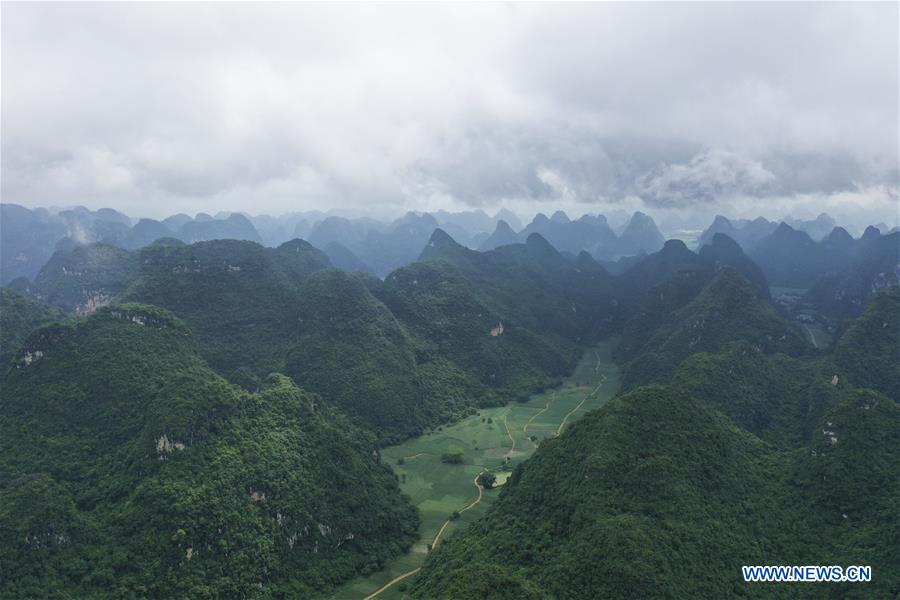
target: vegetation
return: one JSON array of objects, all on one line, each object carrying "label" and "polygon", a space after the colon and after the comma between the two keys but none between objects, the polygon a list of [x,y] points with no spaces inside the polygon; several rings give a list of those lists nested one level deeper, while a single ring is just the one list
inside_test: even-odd
[{"label": "vegetation", "polygon": [[[842,367],[835,364],[840,353],[816,359],[763,352],[756,343],[738,340],[711,354],[698,353],[686,359],[668,384],[638,387],[578,420],[560,436],[543,442],[529,461],[518,465],[486,517],[446,540],[431,554],[411,587],[414,598],[484,598],[484,582],[478,578],[488,569],[497,582],[544,597],[820,597],[828,588],[845,597],[891,597],[900,585],[900,554],[895,550],[900,534],[900,480],[897,476],[897,449],[900,445],[900,406],[880,392],[853,387],[854,360]],[[879,576],[870,585],[830,584],[803,586],[742,584],[738,569],[745,564],[870,564]],[[900,346],[900,329],[874,315],[896,309],[891,289],[879,295],[864,317],[850,326],[841,341],[863,356],[872,353],[873,365],[887,364],[889,345]],[[867,327],[888,323],[871,345],[862,339]],[[733,313],[735,331],[742,332],[741,313]]]},{"label": "vegetation", "polygon": [[0,594],[5,597],[106,596],[198,597],[309,596],[379,564],[409,546],[417,527],[416,511],[400,495],[396,479],[378,458],[375,441],[283,376],[268,377],[258,395],[241,391],[211,372],[197,353],[192,333],[168,311],[147,305],[127,304],[103,309],[78,325],[52,325],[37,331],[26,341],[2,390],[0,436]]},{"label": "vegetation", "polygon": [[486,489],[492,489],[496,483],[497,477],[491,472],[486,470],[479,474],[477,481],[479,485],[480,485]]},{"label": "vegetation", "polygon": [[448,464],[462,464],[464,456],[464,451],[461,447],[450,445],[441,456],[441,462]]},{"label": "vegetation", "polygon": [[7,370],[12,366],[13,358],[30,333],[42,325],[65,319],[64,314],[57,310],[5,287],[0,287],[0,381],[1,383]]},{"label": "vegetation", "polygon": [[764,352],[785,352],[791,354],[801,354],[808,350],[808,342],[799,327],[778,316],[773,308],[746,279],[735,270],[729,267],[720,270],[695,298],[682,308],[661,317],[662,322],[643,345],[637,357],[627,366],[624,387],[631,388],[645,383],[666,381],[684,359],[693,353],[718,350],[731,341],[746,340]]}]

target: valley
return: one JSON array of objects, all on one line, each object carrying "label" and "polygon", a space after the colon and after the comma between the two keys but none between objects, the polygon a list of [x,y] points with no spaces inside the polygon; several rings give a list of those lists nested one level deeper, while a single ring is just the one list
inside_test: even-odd
[{"label": "valley", "polygon": [[[423,563],[431,545],[436,545],[480,518],[496,500],[504,481],[515,466],[530,457],[543,439],[555,437],[584,414],[603,405],[617,393],[620,385],[619,367],[611,359],[617,340],[611,339],[587,350],[573,373],[560,387],[534,395],[526,402],[485,409],[456,423],[382,450],[382,458],[399,477],[401,490],[419,510],[421,521],[418,540],[409,552],[390,561],[385,568],[366,577],[358,578],[339,588],[331,597],[335,600],[358,598],[401,598],[406,585]],[[475,482],[482,469],[489,469],[497,475],[496,488],[481,491]],[[462,464],[445,464],[440,458],[452,445],[463,450]],[[457,519],[449,519],[455,510],[460,513]]]}]

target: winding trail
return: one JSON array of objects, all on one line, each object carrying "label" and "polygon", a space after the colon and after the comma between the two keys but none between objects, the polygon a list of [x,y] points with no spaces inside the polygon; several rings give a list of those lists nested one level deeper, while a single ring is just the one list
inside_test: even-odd
[{"label": "winding trail", "polygon": [[585,403],[587,399],[591,398],[602,386],[606,378],[607,377],[603,376],[601,382],[595,387],[593,391],[588,394],[583,398],[579,404],[568,413],[566,415],[560,424],[557,430],[556,434],[557,438],[561,433],[566,423],[570,416],[576,412]]},{"label": "winding trail", "polygon": [[374,592],[368,596],[366,596],[364,600],[369,600],[372,598],[374,598],[387,589],[406,578],[411,576],[417,573],[421,570],[421,566],[415,569],[406,573],[400,575],[396,577]]},{"label": "winding trail", "polygon": [[507,453],[506,452],[507,456],[511,455],[515,450],[516,442],[508,426],[507,416],[504,416],[504,423],[508,436],[511,441],[511,447]]},{"label": "winding trail", "polygon": [[[557,392],[554,393],[550,400],[546,403],[545,407],[535,414],[530,417],[523,427],[523,434],[527,435],[527,429],[530,424],[534,421],[534,419],[540,415],[544,412],[548,410],[552,403],[557,397]],[[536,449],[539,444],[532,440],[532,443]]]},{"label": "winding trail", "polygon": [[[408,572],[399,575],[371,594],[365,597],[364,600],[369,600],[377,596],[397,583],[419,572],[422,567],[419,567]],[[478,496],[468,505],[458,511],[461,514],[472,508],[482,501],[484,488],[478,482],[478,477],[486,470],[483,466],[482,468],[472,481],[478,490]],[[453,519],[447,519],[435,536],[431,544],[431,551],[437,546],[442,535]]]}]

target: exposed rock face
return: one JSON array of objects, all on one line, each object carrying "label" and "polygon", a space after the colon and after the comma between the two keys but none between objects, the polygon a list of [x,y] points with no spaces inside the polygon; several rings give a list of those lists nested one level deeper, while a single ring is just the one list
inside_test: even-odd
[{"label": "exposed rock face", "polygon": [[169,455],[177,451],[184,450],[185,446],[183,443],[169,440],[166,434],[164,434],[156,440],[156,448],[159,461],[160,460],[167,460]]},{"label": "exposed rock face", "polygon": [[504,330],[503,322],[499,322],[497,326],[496,326],[491,329],[490,334],[493,337],[497,337],[503,334]]}]

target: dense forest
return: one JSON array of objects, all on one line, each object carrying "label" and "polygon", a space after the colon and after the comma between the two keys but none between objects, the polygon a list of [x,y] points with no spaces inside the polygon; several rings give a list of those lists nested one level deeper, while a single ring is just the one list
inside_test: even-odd
[{"label": "dense forest", "polygon": [[[831,355],[796,359],[780,352],[768,352],[749,339],[691,355],[665,384],[640,385],[586,416],[558,438],[544,442],[531,460],[516,469],[497,503],[481,521],[443,543],[428,559],[412,590],[415,597],[427,598],[760,597],[821,597],[831,585],[742,584],[738,566],[758,564],[867,564],[876,575],[865,587],[840,584],[833,591],[844,597],[894,597],[900,587],[900,526],[898,460],[900,421],[896,383],[900,378],[900,290],[895,286],[878,293],[863,316],[850,324]],[[756,319],[752,314],[733,315],[731,332],[742,332],[742,318]],[[654,336],[649,345],[666,346],[671,336]],[[860,337],[875,324],[879,332],[864,341]]]},{"label": "dense forest", "polygon": [[42,327],[26,340],[4,385],[0,429],[0,531],[2,536],[0,589],[6,597],[102,596],[201,597],[246,597],[263,588],[270,596],[305,596],[320,592],[400,551],[411,542],[418,521],[415,511],[400,495],[394,475],[379,460],[374,436],[353,427],[318,397],[301,390],[287,377],[272,374],[255,393],[245,392],[213,373],[199,355],[191,331],[167,310],[145,305],[124,304],[101,309],[82,322]]},{"label": "dense forest", "polygon": [[[31,281],[17,280],[0,293],[3,375],[0,402],[0,531],[3,537],[0,595],[16,597],[315,597],[358,575],[377,570],[415,541],[419,518],[378,449],[557,385],[571,373],[583,351],[599,340],[620,340],[614,356],[624,371],[623,394],[548,440],[514,472],[485,518],[445,540],[408,584],[411,595],[424,598],[575,598],[630,595],[665,596],[797,595],[796,587],[749,588],[737,578],[740,564],[872,564],[877,580],[865,591],[885,597],[900,590],[897,524],[900,368],[900,290],[885,273],[899,234],[848,242],[836,235],[815,244],[838,245],[850,254],[793,308],[774,304],[766,272],[729,236],[716,230],[696,252],[677,239],[612,266],[586,251],[560,251],[536,229],[562,236],[605,226],[599,221],[569,222],[556,214],[522,239],[476,252],[437,227],[422,244],[419,258],[380,277],[335,268],[331,255],[353,265],[352,255],[294,238],[271,248],[245,238],[197,241],[163,237],[135,250],[104,243],[62,244]],[[835,343],[819,348],[809,336],[809,313],[834,330]],[[651,220],[637,218],[628,236],[652,235]]]}]

